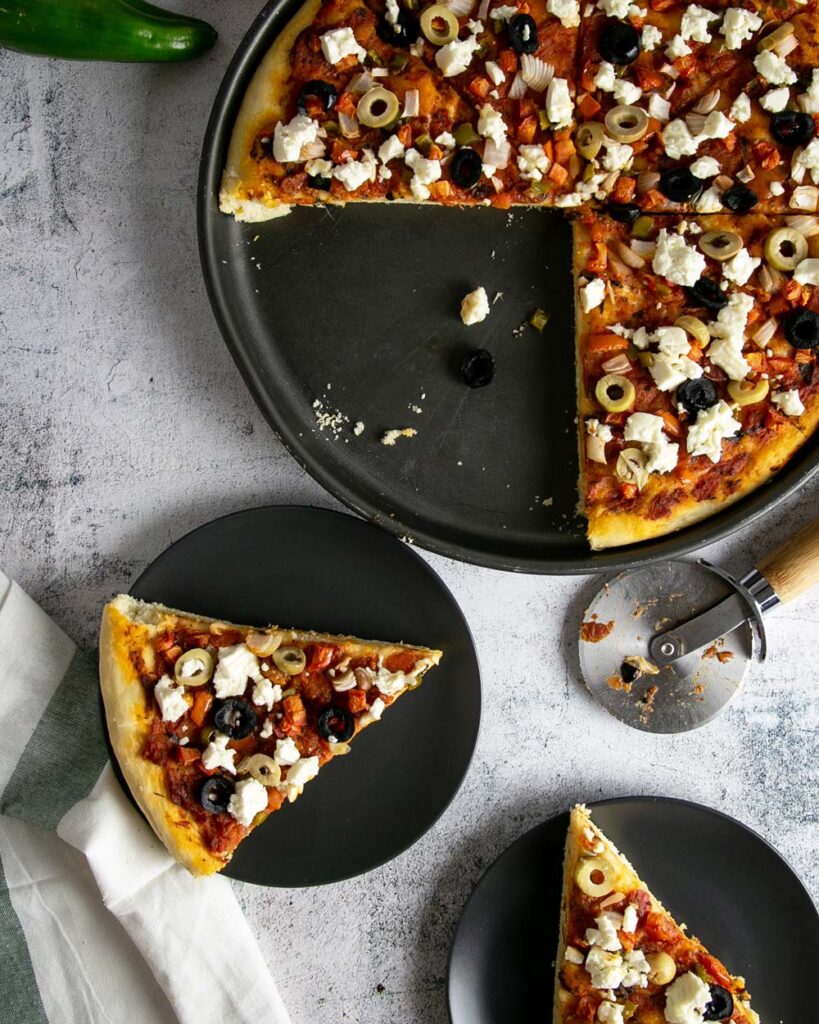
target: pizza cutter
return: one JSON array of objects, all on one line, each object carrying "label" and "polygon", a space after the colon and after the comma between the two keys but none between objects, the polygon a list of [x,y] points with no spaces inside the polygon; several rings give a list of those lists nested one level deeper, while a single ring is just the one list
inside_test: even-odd
[{"label": "pizza cutter", "polygon": [[604,585],[585,612],[579,640],[581,669],[589,690],[611,714],[634,728],[657,733],[675,733],[691,730],[709,722],[738,694],[751,659],[766,660],[765,614],[777,605],[791,602],[819,582],[819,517],[775,550],[739,579],[705,560],[691,561],[676,560],[623,573]]}]

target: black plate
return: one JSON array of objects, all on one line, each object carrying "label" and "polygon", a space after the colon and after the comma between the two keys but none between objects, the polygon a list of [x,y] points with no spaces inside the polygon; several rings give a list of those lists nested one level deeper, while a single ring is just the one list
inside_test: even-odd
[{"label": "black plate", "polygon": [[[680,800],[636,797],[591,804],[595,822],[629,858],[666,907],[730,968],[747,979],[754,1007],[762,1020],[786,1024],[804,1024],[806,1008],[815,1002],[815,976],[804,967],[819,958],[819,916],[807,891],[788,864],[765,840],[739,822],[715,810]],[[455,936],[449,967],[448,996],[452,1024],[504,1024],[515,1021],[550,1021],[561,891],[562,863],[569,814],[564,813],[534,828],[511,845],[482,877],[465,908]]]},{"label": "black plate", "polygon": [[[302,0],[276,0],[265,8],[239,47],[218,93],[207,131],[200,170],[198,216],[201,260],[212,307],[226,342],[264,415],[297,460],[320,482],[347,505],[399,536],[408,534],[425,547],[451,557],[503,569],[552,574],[611,570],[696,549],[752,520],[803,482],[819,465],[818,445],[810,443],[771,484],[719,515],[672,538],[604,553],[591,553],[575,514],[577,473],[570,228],[562,214],[545,211],[503,211],[380,206],[297,210],[283,219],[261,224],[240,224],[218,211],[217,197],[227,144],[244,91],[259,61]],[[472,392],[458,378],[457,369],[465,351],[477,345],[491,349],[498,369],[492,386]],[[461,297],[479,284],[504,295],[482,325],[465,328],[457,317]],[[314,405],[316,399],[350,417],[339,436],[317,429]],[[517,338],[512,333],[539,306],[552,317],[542,336],[530,328]],[[377,440],[385,428],[416,427],[418,436],[386,448]],[[349,428],[359,419],[367,426],[359,438]],[[408,409],[413,403],[424,409],[420,416]]]},{"label": "black plate", "polygon": [[294,804],[273,815],[241,845],[224,873],[239,880],[274,886],[306,886],[337,881],[369,870],[400,854],[430,828],[452,800],[468,769],[478,734],[481,701],[479,669],[470,631],[451,593],[428,565],[406,546],[352,516],[311,508],[270,506],[223,517],[193,531],[162,553],[135,582],[130,592],[140,598],[240,623],[291,626],[439,647],[445,656],[419,689],[404,696],[398,706],[356,740],[353,752],[330,763]]}]

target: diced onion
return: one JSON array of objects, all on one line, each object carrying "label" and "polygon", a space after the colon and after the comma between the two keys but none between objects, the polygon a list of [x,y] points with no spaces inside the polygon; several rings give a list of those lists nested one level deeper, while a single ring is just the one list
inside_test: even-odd
[{"label": "diced onion", "polygon": [[626,354],[622,352],[601,363],[601,367],[606,374],[623,374],[629,372],[633,368],[631,363]]},{"label": "diced onion", "polygon": [[471,13],[474,4],[474,0],[443,0],[444,5],[457,17],[464,17]]},{"label": "diced onion", "polygon": [[615,247],[617,256],[631,269],[638,269],[645,266],[645,259],[640,255],[631,249],[621,241],[618,241]]},{"label": "diced onion", "polygon": [[356,118],[344,112],[339,112],[338,116],[339,124],[342,134],[346,138],[352,138],[357,137],[360,133],[359,124]]},{"label": "diced onion", "polygon": [[729,188],[733,185],[733,181],[728,175],[720,175],[714,178],[712,183],[714,187],[722,191],[723,191]]},{"label": "diced onion", "polygon": [[692,109],[693,113],[706,115],[712,112],[716,107],[720,99],[721,93],[720,89],[714,89],[705,95]]},{"label": "diced onion", "polygon": [[784,58],[791,54],[800,44],[795,35],[791,35],[778,43],[773,48],[773,50],[779,57]]},{"label": "diced onion", "polygon": [[524,97],[528,87],[526,82],[521,73],[518,72],[513,81],[508,93],[508,98],[516,100]]},{"label": "diced onion", "polygon": [[373,78],[388,77],[390,73],[389,68],[383,67],[374,67],[369,69],[371,74]]},{"label": "diced onion", "polygon": [[632,251],[648,260],[654,256],[656,249],[656,243],[652,241],[632,240],[630,244]]},{"label": "diced onion", "polygon": [[406,91],[404,101],[403,117],[417,117],[420,113],[420,92],[416,89],[411,89]]},{"label": "diced onion", "polygon": [[816,211],[819,206],[819,187],[808,185],[806,186],[799,186],[794,189],[789,201],[789,208],[811,212]]},{"label": "diced onion", "polygon": [[693,136],[697,136],[703,131],[706,119],[706,115],[692,112],[685,116],[685,122],[690,132]]},{"label": "diced onion", "polygon": [[656,188],[660,181],[660,174],[657,172],[642,172],[638,175],[636,187],[638,194],[643,194]]},{"label": "diced onion", "polygon": [[737,174],[736,176],[739,181],[746,184],[754,179],[755,174],[750,165],[745,165]]},{"label": "diced onion", "polygon": [[495,143],[492,139],[487,139],[484,149],[483,158],[483,162],[492,166],[498,169],[505,169],[508,165],[509,159],[511,152],[511,146],[509,142],[505,140],[499,144]]},{"label": "diced onion", "polygon": [[760,348],[764,349],[773,337],[776,332],[777,326],[777,322],[775,318],[770,318],[752,335],[752,339]]},{"label": "diced onion", "polygon": [[520,75],[528,86],[537,92],[543,92],[554,78],[555,72],[554,66],[531,54],[523,53],[521,57],[521,66]]},{"label": "diced onion", "polygon": [[300,150],[299,161],[305,161],[320,158],[325,155],[326,148],[324,142],[318,139],[311,142],[305,143]]},{"label": "diced onion", "polygon": [[[355,76],[350,83],[348,87],[348,91],[354,94],[364,94],[373,86],[373,77],[370,70],[366,70]],[[379,70],[387,70],[385,69],[376,69]]]},{"label": "diced onion", "polygon": [[804,237],[809,238],[819,234],[819,218],[806,215],[795,215],[786,217],[786,222],[788,226],[802,234]]},{"label": "diced onion", "polygon": [[496,176],[492,176],[490,180],[492,184],[495,189],[496,193],[500,193],[504,187],[502,180]]},{"label": "diced onion", "polygon": [[481,0],[478,11],[477,18],[480,21],[485,22],[488,16],[490,0]]}]

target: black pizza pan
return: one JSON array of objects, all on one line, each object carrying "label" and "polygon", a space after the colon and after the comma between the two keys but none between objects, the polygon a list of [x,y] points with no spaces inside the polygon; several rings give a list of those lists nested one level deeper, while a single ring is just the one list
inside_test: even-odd
[{"label": "black pizza pan", "polygon": [[[606,552],[591,552],[576,512],[577,467],[570,225],[560,212],[369,205],[298,209],[284,218],[260,224],[241,224],[218,211],[218,194],[225,154],[238,109],[255,67],[302,0],[276,0],[264,8],[236,52],[217,95],[204,142],[198,190],[198,222],[201,262],[212,307],[225,341],[263,414],[295,458],[329,491],[366,518],[439,554],[500,569],[553,574],[615,570],[695,550],[755,519],[801,485],[819,467],[819,447],[811,441],[769,485],[708,520],[668,538]],[[457,373],[464,354],[476,346],[490,349],[496,362],[495,378],[489,386],[471,391]],[[465,328],[458,316],[460,298],[480,284],[497,300],[484,323]],[[384,431],[408,426],[418,433],[389,447],[379,442]],[[537,307],[551,314],[543,334],[522,325]]]},{"label": "black pizza pan", "polygon": [[260,885],[294,887],[331,883],[366,872],[397,856],[424,835],[450,804],[468,770],[479,731],[481,700],[479,665],[469,628],[455,600],[440,578],[411,548],[355,517],[313,507],[261,507],[214,520],[179,539],[155,559],[130,589],[134,596],[192,612],[250,625],[274,624],[435,647],[445,652],[440,664],[428,673],[419,689],[405,695],[380,721],[357,738],[350,754],[330,761],[293,805],[285,804],[242,843],[223,874]]},{"label": "black pizza pan", "polygon": [[[779,853],[759,835],[726,814],[691,802],[657,797],[631,797],[591,804],[594,820],[626,855],[660,901],[733,972],[746,978],[754,1008],[763,1021],[803,1024],[806,1008],[814,1003],[815,978],[803,966],[819,957],[819,916],[807,889]],[[452,1024],[505,1024],[509,1021],[550,1020],[560,911],[563,855],[569,815],[566,811],[530,830],[505,850],[479,881],[462,914],[453,942],[448,973],[448,1000]]]}]

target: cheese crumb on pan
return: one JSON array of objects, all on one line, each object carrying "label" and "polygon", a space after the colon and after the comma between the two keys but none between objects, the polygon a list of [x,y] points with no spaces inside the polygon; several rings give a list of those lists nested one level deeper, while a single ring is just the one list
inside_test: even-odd
[{"label": "cheese crumb on pan", "polygon": [[490,311],[488,297],[485,288],[481,286],[466,295],[461,303],[460,315],[463,323],[468,326],[481,322],[486,319]]},{"label": "cheese crumb on pan", "polygon": [[384,432],[380,440],[381,444],[388,446],[394,446],[398,438],[403,437],[410,438],[416,436],[417,432],[414,428],[408,427],[400,429],[391,429]]}]

